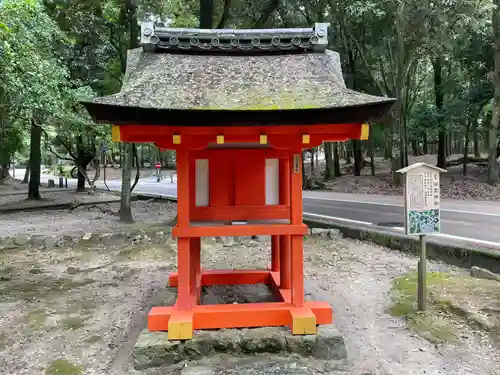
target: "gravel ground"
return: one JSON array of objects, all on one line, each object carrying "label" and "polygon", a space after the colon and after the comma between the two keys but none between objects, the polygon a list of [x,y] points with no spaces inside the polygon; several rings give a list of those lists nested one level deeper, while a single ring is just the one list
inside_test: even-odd
[{"label": "gravel ground", "polygon": [[[1,216],[0,237],[5,237],[28,234],[52,236],[57,234],[72,235],[82,235],[86,233],[101,232],[127,228],[128,225],[118,222],[119,202],[107,204],[101,204],[97,207],[82,206],[71,211],[67,210],[50,210],[5,214]],[[176,204],[168,202],[136,201],[132,203],[133,216],[138,225],[143,225],[168,222],[176,216]],[[50,199],[61,195],[58,193],[48,193],[43,196]],[[3,201],[8,197],[0,197]]]},{"label": "gravel ground", "polygon": [[[330,251],[317,253],[313,247],[305,247],[313,264],[321,264],[316,268],[307,267],[307,278],[310,282],[310,287],[319,286],[320,291],[315,293],[314,297],[331,303],[334,310],[334,320],[345,337],[348,354],[352,367],[348,373],[353,375],[372,374],[390,375],[403,374],[451,374],[455,375],[476,374],[500,374],[500,351],[488,342],[482,342],[483,336],[471,334],[468,338],[461,340],[460,345],[435,346],[409,331],[401,319],[391,317],[387,312],[389,305],[388,294],[393,280],[402,274],[415,269],[417,260],[407,255],[364,243],[355,242],[348,240],[339,240]],[[432,271],[454,271],[447,265],[431,262],[428,268]],[[327,254],[326,259],[320,254]]]},{"label": "gravel ground", "polygon": [[[161,292],[165,287],[168,272],[175,269],[176,243],[171,239],[162,244],[134,245],[65,249],[37,251],[33,249],[15,250],[0,255],[4,267],[12,267],[11,278],[0,282],[0,367],[5,374],[43,374],[48,365],[57,359],[70,362],[80,367],[84,374],[139,375],[179,374],[179,367],[137,372],[130,367],[130,350],[137,336],[144,326],[144,311],[161,300]],[[391,282],[397,277],[415,268],[415,258],[372,245],[342,238],[330,240],[313,237],[305,242],[305,262],[308,298],[328,301],[333,306],[335,322],[345,338],[349,360],[345,365],[331,367],[310,363],[310,367],[316,373],[363,375],[421,374],[486,375],[500,374],[500,351],[487,341],[480,341],[475,333],[462,337],[457,345],[434,346],[411,332],[403,321],[387,314]],[[245,238],[221,242],[208,239],[203,242],[203,267],[208,268],[247,268],[264,267],[269,261],[269,240],[253,241]],[[430,262],[430,268],[434,270],[450,270],[448,266]]]}]

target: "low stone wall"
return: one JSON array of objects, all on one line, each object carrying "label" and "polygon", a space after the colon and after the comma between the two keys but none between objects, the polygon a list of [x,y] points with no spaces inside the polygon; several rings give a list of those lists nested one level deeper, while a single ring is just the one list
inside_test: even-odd
[{"label": "low stone wall", "polygon": [[[420,243],[417,238],[403,234],[372,227],[364,227],[314,219],[304,218],[304,223],[308,225],[313,231],[314,228],[329,229],[333,229],[340,232],[344,237],[352,238],[363,241],[369,241],[384,247],[417,255],[420,251]],[[474,266],[484,268],[496,273],[500,273],[500,251],[479,248],[475,248],[465,244],[462,246],[452,246],[439,242],[439,239],[434,239],[429,235],[427,242],[427,254],[429,259],[441,261],[464,268],[470,268]]]},{"label": "low stone wall", "polygon": [[145,329],[141,334],[133,350],[134,367],[138,370],[174,364],[182,361],[199,359],[220,353],[238,355],[256,355],[265,353],[277,355],[285,355],[294,354],[324,360],[344,360],[347,356],[344,341],[338,330],[332,325],[318,326],[318,331],[316,335],[292,335],[287,327],[270,327],[246,329],[230,329],[207,331],[197,331],[191,340],[181,341],[168,340],[168,332],[149,332]]}]

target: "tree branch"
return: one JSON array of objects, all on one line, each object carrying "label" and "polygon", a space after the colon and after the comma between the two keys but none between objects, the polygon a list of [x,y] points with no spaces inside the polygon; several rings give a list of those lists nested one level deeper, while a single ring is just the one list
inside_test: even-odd
[{"label": "tree branch", "polygon": [[253,28],[262,28],[267,21],[271,15],[272,13],[276,11],[280,3],[280,0],[270,0],[268,4],[263,10],[259,18],[255,23]]},{"label": "tree branch", "polygon": [[378,58],[379,62],[380,72],[385,89],[387,93],[392,93],[393,91],[394,90],[390,88],[387,79],[387,75],[386,71],[384,67],[384,63],[381,57]]},{"label": "tree branch", "polygon": [[41,130],[45,136],[46,142],[45,141],[45,146],[46,150],[50,152],[53,155],[62,160],[73,161],[74,163],[75,159],[70,158],[66,157],[63,157],[57,154],[53,149],[48,143],[48,139],[50,138],[47,132],[43,127],[39,125],[34,121],[33,124],[38,127],[40,127]]},{"label": "tree branch", "polygon": [[122,48],[120,40],[116,40],[113,25],[111,24],[112,25],[108,25],[110,33],[109,41],[111,45],[116,51],[118,55],[120,63],[120,65],[122,73],[125,73],[126,69],[126,59],[123,55],[123,48]]},{"label": "tree branch", "polygon": [[73,159],[66,157],[61,156],[54,151],[50,145],[46,143],[45,146],[46,150],[50,153],[55,156],[59,159],[61,160],[65,160],[74,162],[74,159]]},{"label": "tree branch", "polygon": [[62,139],[59,135],[56,135],[56,138],[67,151],[72,158],[76,161],[78,158],[73,153],[70,146],[65,142]]},{"label": "tree branch", "polygon": [[138,155],[136,145],[134,142],[132,145],[132,149],[133,155],[136,165],[136,174],[135,179],[130,191],[132,194],[132,192],[136,186],[140,178],[140,169]]},{"label": "tree branch", "polygon": [[232,4],[231,0],[224,0],[224,6],[222,15],[220,20],[216,28],[219,29],[221,29],[225,27],[230,17],[230,9]]}]

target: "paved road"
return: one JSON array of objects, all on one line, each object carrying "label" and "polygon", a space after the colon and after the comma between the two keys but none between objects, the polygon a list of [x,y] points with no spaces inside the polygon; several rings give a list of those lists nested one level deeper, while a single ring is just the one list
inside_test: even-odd
[{"label": "paved road", "polygon": [[[347,194],[328,192],[304,192],[304,214],[309,216],[362,225],[378,225],[391,228],[391,230],[401,230],[404,224],[403,201],[402,197]],[[442,200],[441,205],[442,235],[440,235],[440,242],[445,239],[450,243],[457,242],[472,242],[482,246],[500,249],[500,202],[481,202]],[[170,196],[177,196],[177,186],[168,179],[157,182],[154,176],[144,176],[139,182],[135,190],[136,193],[143,193]],[[121,180],[114,180],[107,183],[110,189],[114,191],[119,191],[121,187]],[[71,186],[76,186],[76,180],[69,179],[67,183]],[[16,170],[16,176],[23,176],[24,170]],[[97,188],[104,188],[103,182],[97,182]],[[42,175],[42,180],[47,180],[50,176]]]}]

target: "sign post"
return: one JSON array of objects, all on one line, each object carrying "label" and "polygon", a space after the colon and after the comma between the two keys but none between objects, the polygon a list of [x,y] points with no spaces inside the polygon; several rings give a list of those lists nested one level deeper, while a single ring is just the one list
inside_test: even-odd
[{"label": "sign post", "polygon": [[426,276],[427,272],[426,241],[426,235],[440,233],[440,173],[446,172],[446,170],[430,165],[423,163],[417,163],[396,171],[404,175],[405,223],[405,234],[410,235],[418,235],[420,240],[420,259],[418,265],[418,310],[423,311],[427,308]]},{"label": "sign post", "polygon": [[161,168],[162,166],[160,162],[157,162],[155,165],[157,176],[157,182],[160,182],[161,178]]},{"label": "sign post", "polygon": [[103,175],[104,183],[108,189],[109,191],[109,187],[107,186],[106,179],[106,169],[107,159],[106,155],[107,149],[107,145],[103,143],[101,145],[101,152],[104,160],[103,161]]}]

